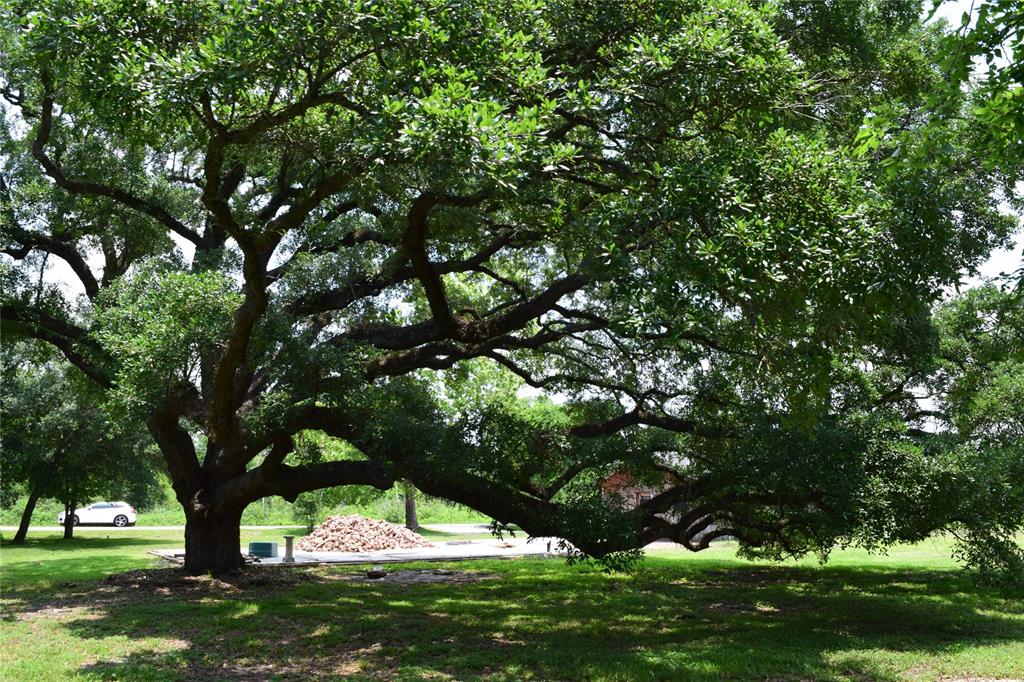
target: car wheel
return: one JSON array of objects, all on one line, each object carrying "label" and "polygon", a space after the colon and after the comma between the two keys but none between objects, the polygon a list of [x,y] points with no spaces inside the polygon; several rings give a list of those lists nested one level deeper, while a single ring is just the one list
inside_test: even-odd
[{"label": "car wheel", "polygon": [[73,526],[77,526],[81,523],[77,514],[72,517]]},{"label": "car wheel", "polygon": [[118,527],[124,527],[128,525],[128,518],[124,515],[117,515],[113,521],[114,525]]}]

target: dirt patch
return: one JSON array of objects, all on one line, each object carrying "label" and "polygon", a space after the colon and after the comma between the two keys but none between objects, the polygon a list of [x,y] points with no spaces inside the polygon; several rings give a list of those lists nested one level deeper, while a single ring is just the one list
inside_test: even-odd
[{"label": "dirt patch", "polygon": [[22,609],[15,610],[5,615],[5,620],[14,621],[25,621],[37,618],[50,618],[85,617],[89,615],[90,611],[88,607],[81,605],[69,605],[65,602],[58,602],[55,604],[51,603],[47,605],[35,605]]},{"label": "dirt patch", "polygon": [[237,573],[219,576],[189,575],[179,568],[150,569],[141,569],[108,576],[101,584],[113,586],[166,592],[166,589],[191,591],[196,590],[239,591],[257,588],[277,587],[288,587],[316,580],[316,576],[306,571],[287,567],[249,566]]},{"label": "dirt patch", "polygon": [[480,572],[459,572],[446,569],[427,569],[425,570],[400,570],[387,573],[384,577],[376,578],[369,577],[364,573],[343,573],[330,576],[331,579],[355,582],[376,583],[421,584],[434,584],[438,583],[451,584],[472,583],[487,580],[497,579],[499,575]]},{"label": "dirt patch", "polygon": [[140,569],[112,575],[96,583],[78,586],[72,591],[56,593],[21,602],[9,601],[3,607],[2,619],[9,621],[39,618],[61,618],[73,614],[80,615],[86,610],[133,602],[145,602],[155,599],[200,599],[209,596],[251,593],[255,596],[289,589],[302,584],[330,581],[342,581],[370,584],[464,584],[499,578],[496,574],[477,572],[460,572],[442,568],[436,569],[386,571],[384,578],[368,578],[365,572],[333,572],[321,566],[302,567],[251,566],[238,573],[224,576],[189,576],[181,568]]},{"label": "dirt patch", "polygon": [[794,610],[792,607],[766,603],[761,601],[749,603],[725,602],[715,602],[708,604],[703,608],[713,612],[726,613],[743,613],[767,615],[781,615]]},{"label": "dirt patch", "polygon": [[46,595],[33,596],[26,600],[7,600],[3,606],[3,620],[25,620],[40,617],[65,617],[68,613],[133,602],[144,602],[156,599],[195,599],[211,595],[247,592],[274,592],[290,588],[300,584],[324,580],[314,570],[252,566],[236,574],[216,577],[187,575],[181,568],[139,569],[107,576],[104,580],[93,583],[75,584],[74,588]]},{"label": "dirt patch", "polygon": [[[276,679],[301,679],[297,676],[291,677],[281,677],[279,667],[271,663],[256,665],[237,665],[205,666],[193,663],[183,671],[187,679],[197,682],[230,681]],[[100,677],[104,679],[116,679],[119,674],[123,674],[120,669],[126,664],[136,662],[130,657],[125,658],[105,660],[82,666],[80,670]],[[164,666],[158,666],[158,669],[165,670]]]},{"label": "dirt patch", "polygon": [[716,602],[705,605],[706,610],[722,613],[757,613],[758,611],[754,605],[741,603]]},{"label": "dirt patch", "polygon": [[703,578],[690,581],[690,585],[737,585],[735,584],[758,586],[793,582],[796,576],[791,572],[774,568],[751,568],[747,569],[711,570],[704,573]]}]

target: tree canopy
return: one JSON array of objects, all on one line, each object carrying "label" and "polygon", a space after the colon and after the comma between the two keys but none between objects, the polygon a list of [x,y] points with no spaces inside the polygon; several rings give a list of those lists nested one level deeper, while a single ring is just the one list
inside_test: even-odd
[{"label": "tree canopy", "polygon": [[960,90],[973,80],[976,86],[971,90],[978,115],[984,125],[992,159],[1013,166],[1016,180],[1024,179],[1021,161],[1024,156],[1024,26],[1024,10],[1014,0],[981,0],[964,13],[958,30],[948,37],[947,73],[950,87]]},{"label": "tree canopy", "polygon": [[[847,541],[888,544],[950,525],[950,505],[915,494],[937,474],[906,405],[915,402],[901,372],[916,371],[934,342],[928,311],[941,292],[1007,240],[1016,222],[1001,212],[993,190],[1006,184],[1006,167],[982,163],[984,130],[969,108],[940,122],[951,150],[926,164],[893,165],[890,140],[861,134],[865,114],[883,108],[906,121],[904,147],[915,144],[921,106],[942,86],[943,28],[922,25],[918,1],[764,3],[733,0],[651,2],[471,1],[165,2],[46,0],[7,4],[2,20],[4,98],[8,103],[3,174],[4,330],[48,341],[106,392],[108,408],[144,420],[161,449],[188,520],[186,568],[197,571],[238,567],[238,517],[250,501],[347,483],[388,487],[399,478],[539,535],[564,536],[586,556],[609,557],[666,536],[698,549],[717,537],[732,535],[751,551],[797,554]],[[671,482],[664,491],[630,512],[608,504],[595,481],[618,467]],[[349,442],[365,459],[300,463],[293,454],[296,434],[314,429]],[[46,283],[39,272],[51,257],[67,264],[81,293]],[[523,402],[527,389],[554,400]]]}]

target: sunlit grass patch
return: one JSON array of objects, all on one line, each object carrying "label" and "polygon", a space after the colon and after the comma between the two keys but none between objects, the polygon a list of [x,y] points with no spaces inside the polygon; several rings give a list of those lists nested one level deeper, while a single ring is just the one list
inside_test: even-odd
[{"label": "sunlit grass patch", "polygon": [[778,563],[739,561],[732,546],[721,545],[706,554],[671,551],[654,553],[632,574],[608,574],[594,567],[569,567],[561,559],[532,559],[388,565],[390,573],[452,570],[451,579],[419,583],[367,579],[361,566],[255,569],[238,579],[184,578],[175,570],[150,571],[104,580],[109,574],[153,565],[147,549],[175,545],[174,533],[105,540],[85,539],[69,546],[56,539],[34,538],[27,548],[3,549],[4,607],[2,662],[6,679],[139,679],[143,680],[344,678],[349,679],[549,680],[554,679],[635,680],[665,679],[932,680],[970,676],[994,678],[1024,677],[1024,604],[1019,595],[1003,594],[972,584],[948,557],[948,546],[898,548],[887,558],[854,551],[837,553],[825,567],[814,561]]}]

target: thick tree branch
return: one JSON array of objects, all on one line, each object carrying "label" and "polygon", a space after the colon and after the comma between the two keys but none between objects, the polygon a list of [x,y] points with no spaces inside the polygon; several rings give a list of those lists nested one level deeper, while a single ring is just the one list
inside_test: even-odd
[{"label": "thick tree branch", "polygon": [[21,246],[16,249],[7,248],[3,251],[17,260],[25,258],[33,249],[50,253],[64,260],[80,280],[89,299],[95,298],[99,291],[99,284],[83,256],[73,244],[42,233],[24,229],[20,224],[15,213],[11,191],[4,177],[0,174],[0,201],[6,224],[4,232]]},{"label": "thick tree branch", "polygon": [[224,136],[227,141],[233,144],[245,144],[250,142],[260,135],[271,130],[303,116],[313,108],[328,105],[338,106],[353,112],[364,118],[369,117],[372,113],[369,109],[351,99],[343,93],[337,92],[323,93],[314,88],[306,95],[292,104],[272,113],[264,114],[252,123],[242,128],[224,131]]},{"label": "thick tree branch", "polygon": [[281,466],[275,478],[269,493],[278,495],[289,501],[294,501],[299,494],[306,491],[342,485],[368,485],[383,490],[389,489],[399,479],[388,467],[378,462],[368,461],[335,461],[300,467]]},{"label": "thick tree branch", "polygon": [[179,414],[172,409],[166,409],[154,413],[147,421],[147,426],[151,434],[163,453],[178,501],[188,510],[198,503],[198,497],[202,492],[203,481],[200,472],[200,467],[191,436],[179,423]]},{"label": "thick tree branch", "polygon": [[[242,435],[236,409],[244,400],[249,386],[239,383],[239,371],[244,363],[255,326],[267,309],[269,298],[266,290],[264,258],[257,254],[246,254],[243,270],[245,278],[244,299],[234,315],[233,327],[215,368],[209,397],[210,413],[208,423],[211,437],[222,446],[232,448],[241,446]],[[217,463],[209,462],[209,467],[221,466]]]},{"label": "thick tree branch", "polygon": [[[324,291],[315,295],[301,298],[291,307],[290,312],[297,317],[319,314],[323,312],[343,310],[356,301],[378,295],[390,288],[408,282],[416,277],[411,267],[399,267],[392,270],[369,275],[346,286]],[[431,264],[438,274],[465,272],[471,271],[487,261],[503,248],[519,241],[511,231],[496,236],[485,246],[468,258]],[[365,329],[398,329],[395,327],[370,325]],[[518,235],[525,239],[533,239],[535,235]],[[425,324],[433,326],[432,321]],[[414,347],[414,344],[402,347]]]},{"label": "thick tree branch", "polygon": [[0,307],[0,319],[8,335],[20,333],[50,344],[59,350],[69,362],[102,387],[108,388],[113,384],[108,369],[109,357],[89,338],[87,331],[68,322],[61,320],[38,308],[31,309],[10,303],[2,303]]},{"label": "thick tree branch", "polygon": [[[507,309],[495,317],[476,320],[459,319],[458,339],[483,347],[487,343],[523,328],[531,321],[550,311],[561,298],[584,287],[590,279],[581,273],[576,273],[554,281],[543,291],[533,297]],[[427,321],[401,327],[384,325],[369,325],[351,330],[342,337],[370,343],[379,348],[399,350],[408,349],[445,338],[435,318]],[[379,364],[383,370],[391,364],[399,364],[400,355],[382,357]]]},{"label": "thick tree branch", "polygon": [[434,269],[428,258],[426,250],[427,218],[431,209],[438,203],[438,197],[432,193],[424,193],[413,202],[408,215],[408,225],[403,241],[403,246],[413,271],[423,287],[437,332],[441,336],[450,338],[457,335],[457,323],[451,312],[444,290],[444,285],[440,275]]},{"label": "thick tree branch", "polygon": [[569,429],[572,435],[583,438],[606,436],[636,425],[647,425],[678,433],[695,433],[701,430],[699,424],[695,421],[637,409],[607,420],[577,425]]},{"label": "thick tree branch", "polygon": [[98,295],[100,288],[99,283],[79,251],[73,246],[68,243],[41,233],[26,231],[16,228],[8,230],[8,235],[22,246],[17,249],[5,249],[4,252],[16,259],[24,259],[32,249],[50,253],[64,260],[75,274],[81,283],[87,296],[92,299]]},{"label": "thick tree branch", "polygon": [[32,153],[47,174],[63,189],[73,194],[100,196],[108,198],[122,205],[150,216],[177,234],[198,246],[202,244],[201,236],[173,216],[164,208],[148,200],[135,195],[120,188],[100,183],[69,178],[60,166],[45,152],[52,130],[54,103],[51,79],[48,73],[44,72],[41,77],[44,87],[44,93],[39,124],[32,145]]}]

